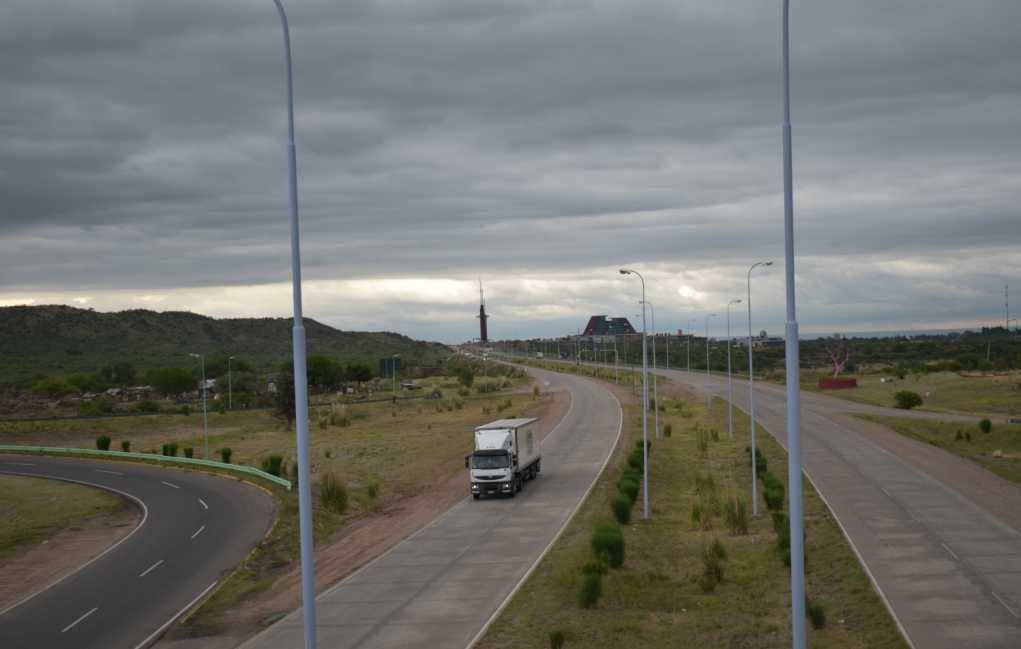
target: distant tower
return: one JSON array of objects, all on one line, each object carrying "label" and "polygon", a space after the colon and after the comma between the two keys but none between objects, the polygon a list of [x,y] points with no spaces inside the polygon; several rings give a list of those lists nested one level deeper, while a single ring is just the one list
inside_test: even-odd
[{"label": "distant tower", "polygon": [[484,343],[488,343],[487,329],[487,325],[486,321],[489,316],[485,312],[485,305],[482,286],[480,278],[480,311],[477,317],[480,321],[480,342]]}]

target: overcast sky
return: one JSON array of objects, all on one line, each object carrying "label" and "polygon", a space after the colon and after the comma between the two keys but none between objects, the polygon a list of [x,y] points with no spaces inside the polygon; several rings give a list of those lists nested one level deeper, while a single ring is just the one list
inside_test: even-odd
[{"label": "overcast sky", "polygon": [[[624,316],[640,324],[642,282],[617,272],[621,265],[641,272],[659,331],[693,328],[725,336],[728,301],[733,334],[747,333],[747,276],[752,263],[776,260],[752,273],[753,326],[781,336],[785,318],[780,0],[283,0],[291,25],[304,315],[343,330],[395,331],[420,339],[455,342],[478,336],[479,279],[485,288],[490,338],[544,337],[574,333],[593,315]],[[292,314],[283,34],[273,0],[2,0],[0,12],[0,304],[70,304],[108,312],[137,308],[190,311],[216,317],[286,317]],[[797,319],[803,334],[1004,325],[1006,284],[1016,296],[1009,317],[1021,316],[1021,3],[1017,0],[793,0],[790,21]]]}]

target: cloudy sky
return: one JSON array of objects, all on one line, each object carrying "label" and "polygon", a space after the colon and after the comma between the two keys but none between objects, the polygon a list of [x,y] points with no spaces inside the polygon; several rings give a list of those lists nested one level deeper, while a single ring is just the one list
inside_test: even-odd
[{"label": "cloudy sky", "polygon": [[[636,319],[642,287],[637,277],[618,274],[621,265],[642,272],[659,331],[693,328],[724,336],[728,301],[734,333],[747,332],[747,276],[752,263],[776,260],[751,275],[754,327],[781,335],[785,318],[780,0],[283,0],[291,28],[305,316],[345,330],[394,330],[419,339],[455,342],[477,336],[478,282],[484,283],[491,338],[551,336],[575,332],[595,313]],[[138,308],[191,311],[216,317],[284,317],[292,314],[283,36],[273,0],[3,0],[0,11],[0,304],[69,304],[108,312]],[[1021,317],[1021,3],[1016,0],[793,0],[790,19],[797,317],[802,332],[896,331],[1005,324],[1005,284]]]}]

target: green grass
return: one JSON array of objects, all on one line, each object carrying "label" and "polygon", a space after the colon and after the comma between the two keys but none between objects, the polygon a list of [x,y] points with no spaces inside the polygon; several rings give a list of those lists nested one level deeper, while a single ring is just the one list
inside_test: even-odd
[{"label": "green grass", "polygon": [[0,522],[0,563],[52,537],[62,529],[81,525],[84,520],[96,518],[116,521],[131,515],[135,511],[118,497],[108,492],[75,484],[46,479],[0,474]]},{"label": "green grass", "polygon": [[[943,448],[972,461],[1000,476],[1017,483],[1021,483],[1021,425],[1000,423],[993,423],[990,434],[984,434],[980,431],[978,423],[945,421],[869,415],[856,415],[862,418],[882,424],[903,435]],[[1000,459],[993,455],[998,451],[1001,455]],[[958,432],[962,433],[959,440]]]},{"label": "green grass", "polygon": [[[649,454],[650,522],[644,522],[640,498],[630,524],[623,527],[627,550],[624,565],[603,575],[599,600],[592,609],[582,609],[577,599],[585,577],[581,568],[593,560],[589,539],[598,525],[613,522],[609,503],[624,468],[624,455],[641,434],[640,408],[628,408],[624,433],[615,458],[565,532],[477,646],[481,649],[548,646],[550,632],[560,630],[569,638],[566,646],[603,647],[782,647],[791,645],[789,572],[774,549],[775,534],[763,502],[759,504],[760,519],[749,521],[748,534],[730,536],[725,520],[725,502],[721,502],[710,531],[701,531],[691,520],[692,505],[700,498],[724,500],[730,494],[749,501],[751,465],[742,441],[710,441],[706,458],[697,457],[696,429],[726,428],[726,408],[716,408],[710,416],[702,403],[669,401],[660,395],[665,407],[659,418],[674,425],[671,439],[660,438]],[[824,607],[830,623],[820,630],[807,628],[811,647],[903,647],[907,646],[825,505],[806,481],[804,491],[808,595]],[[723,577],[713,594],[705,594],[697,581],[703,572],[702,547],[716,533],[727,555],[722,562]],[[770,435],[762,434],[758,444],[778,479],[786,483],[786,456]],[[748,428],[748,419],[735,413],[735,429]],[[714,490],[707,490],[705,476],[712,470]]]},{"label": "green grass", "polygon": [[888,407],[895,407],[894,394],[901,390],[910,390],[924,397],[926,391],[930,392],[930,397],[917,410],[979,416],[994,416],[1001,419],[1017,414],[1021,406],[1021,374],[1015,372],[1009,375],[961,376],[952,372],[907,375],[904,379],[893,378],[891,382],[880,383],[881,375],[875,374],[860,376],[848,374],[846,378],[857,378],[859,387],[839,390],[819,390],[818,384],[819,375],[802,376],[802,389],[822,393],[855,402]]}]

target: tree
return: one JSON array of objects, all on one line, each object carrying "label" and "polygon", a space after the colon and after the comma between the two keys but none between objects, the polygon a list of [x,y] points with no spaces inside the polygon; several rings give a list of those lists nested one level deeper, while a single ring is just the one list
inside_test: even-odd
[{"label": "tree", "polygon": [[328,357],[321,355],[311,355],[306,357],[306,367],[307,381],[309,385],[323,386],[333,384],[333,375],[331,362]]},{"label": "tree", "polygon": [[56,377],[50,377],[37,382],[32,387],[30,391],[33,395],[51,398],[57,398],[72,394],[76,394],[80,391],[76,387],[64,379]]},{"label": "tree", "polygon": [[188,371],[178,367],[172,367],[152,371],[148,377],[148,382],[156,392],[173,396],[176,400],[179,395],[196,389],[198,385],[196,378]]},{"label": "tree", "polygon": [[835,366],[835,372],[832,378],[837,378],[849,359],[856,350],[854,346],[849,344],[845,345],[843,342],[832,348],[828,345],[824,345],[827,353]]},{"label": "tree", "polygon": [[913,407],[922,405],[923,401],[922,397],[915,392],[907,390],[903,390],[895,393],[894,398],[897,408],[908,410],[912,409]]},{"label": "tree", "polygon": [[474,379],[474,374],[470,367],[462,365],[456,365],[450,369],[450,373],[455,376],[464,387],[469,388],[472,386]]},{"label": "tree", "polygon": [[125,386],[134,383],[136,378],[136,373],[131,363],[125,362],[119,362],[105,366],[99,370],[99,375],[102,380],[108,383]]},{"label": "tree", "polygon": [[352,380],[359,384],[371,380],[373,373],[372,369],[367,363],[361,362],[355,362],[347,366],[347,373],[351,380]]},{"label": "tree", "polygon": [[286,419],[286,430],[290,430],[290,424],[296,417],[296,402],[294,374],[286,372],[280,372],[276,379],[276,412]]},{"label": "tree", "polygon": [[89,392],[99,392],[103,390],[106,385],[95,374],[81,372],[70,375],[68,382],[74,386],[82,393]]}]

